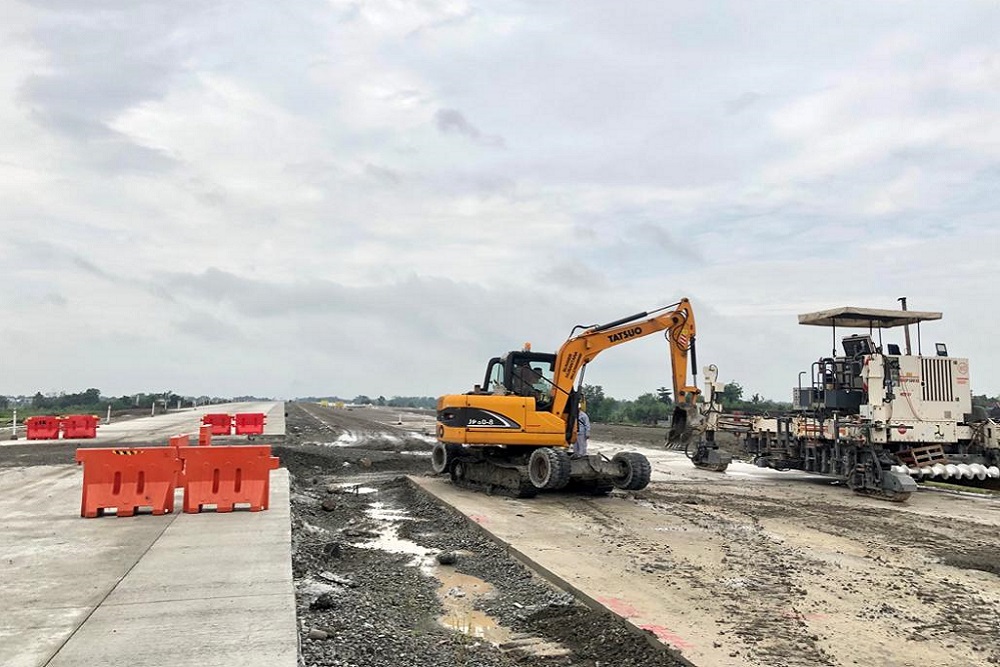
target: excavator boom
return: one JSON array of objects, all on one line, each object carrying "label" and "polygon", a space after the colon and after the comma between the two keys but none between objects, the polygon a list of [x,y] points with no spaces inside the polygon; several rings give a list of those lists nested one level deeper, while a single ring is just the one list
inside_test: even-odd
[{"label": "excavator boom", "polygon": [[651,312],[643,312],[605,324],[590,327],[568,339],[557,352],[554,383],[556,388],[552,412],[559,415],[567,412],[567,402],[581,368],[604,350],[663,330],[669,345],[672,373],[673,394],[677,404],[693,404],[700,392],[699,388],[693,384],[688,384],[688,357],[690,352],[692,377],[696,367],[695,356],[695,320],[690,301],[685,298],[675,304]]}]

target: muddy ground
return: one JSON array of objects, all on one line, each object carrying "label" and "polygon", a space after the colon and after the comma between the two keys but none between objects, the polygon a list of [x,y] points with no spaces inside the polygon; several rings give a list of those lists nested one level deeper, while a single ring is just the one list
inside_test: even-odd
[{"label": "muddy ground", "polygon": [[[591,446],[611,452],[619,444],[644,451],[654,464],[653,484],[635,495],[582,503],[570,496],[544,499],[553,520],[579,522],[591,539],[605,544],[631,585],[653,591],[678,614],[700,652],[684,651],[698,665],[1000,665],[1000,501],[921,491],[905,503],[886,503],[856,496],[824,479],[783,472],[730,470],[725,476],[694,470],[663,447],[663,429],[594,425]],[[646,667],[685,664],[612,617],[592,610],[533,575],[466,520],[413,488],[403,476],[427,474],[433,430],[433,413],[350,410],[289,403],[285,437],[270,439],[292,479],[293,565],[297,590],[301,661],[308,666],[557,665]],[[73,447],[52,442],[0,446],[0,466],[73,463]],[[455,563],[439,564],[438,554],[454,554]]]},{"label": "muddy ground", "polygon": [[[726,476],[695,470],[676,452],[664,451],[662,429],[595,425],[592,446],[602,451],[619,444],[645,452],[653,463],[654,480],[648,489],[615,503],[583,502],[569,494],[544,499],[546,517],[555,522],[574,522],[609,552],[608,572],[623,563],[624,585],[653,590],[687,627],[693,648],[685,648],[685,655],[699,665],[996,665],[1000,657],[1000,503],[990,499],[921,491],[905,503],[889,503],[855,495],[826,478],[735,466]],[[614,654],[608,664],[630,664]],[[418,507],[410,497],[400,496],[398,501]],[[415,462],[411,468],[419,473],[425,464]],[[517,503],[499,503],[497,511]],[[379,420],[378,411],[365,415]]]},{"label": "muddy ground", "polygon": [[[302,656],[306,665],[398,666],[403,665],[537,666],[550,665],[647,667],[684,664],[666,650],[637,635],[613,616],[591,610],[532,574],[460,516],[412,487],[401,475],[428,473],[431,442],[420,426],[380,424],[345,410],[288,404],[285,442],[275,450],[292,475],[293,567],[297,587]],[[439,564],[438,554],[453,555],[455,563]]]}]

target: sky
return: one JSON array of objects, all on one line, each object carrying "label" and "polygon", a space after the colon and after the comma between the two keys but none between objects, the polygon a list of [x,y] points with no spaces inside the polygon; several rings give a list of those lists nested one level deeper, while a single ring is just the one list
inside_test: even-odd
[{"label": "sky", "polygon": [[[434,396],[467,391],[481,381],[488,359],[531,342],[534,351],[556,350],[576,325],[597,324],[690,298],[696,314],[699,365],[716,364],[722,382],[739,382],[746,394],[787,401],[802,369],[832,350],[830,330],[797,325],[797,314],[847,305],[893,309],[904,295],[910,309],[945,313],[920,331],[925,353],[944,340],[952,355],[969,358],[974,393],[1000,394],[1000,350],[993,330],[1000,310],[1000,4],[993,2],[758,2],[375,0],[220,1],[184,0],[0,0],[0,395],[75,392],[96,386],[107,396],[152,391],[219,396]],[[632,398],[671,383],[666,342],[657,334],[604,352],[587,368],[586,379],[617,399]]]}]

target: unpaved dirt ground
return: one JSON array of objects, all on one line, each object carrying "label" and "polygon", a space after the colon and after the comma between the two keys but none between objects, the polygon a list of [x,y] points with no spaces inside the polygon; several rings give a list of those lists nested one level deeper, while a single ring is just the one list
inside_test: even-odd
[{"label": "unpaved dirt ground", "polygon": [[[678,453],[644,449],[653,462],[655,483],[638,495],[636,513],[604,514],[592,504],[569,503],[566,511],[597,526],[598,538],[630,555],[643,585],[662,588],[674,603],[713,628],[729,659],[719,664],[776,665],[1000,665],[1000,500],[921,490],[902,505],[858,496],[822,477],[766,471],[736,464],[726,476],[697,471],[678,462]],[[605,449],[628,442],[619,428],[596,432],[595,439],[605,438]]]},{"label": "unpaved dirt ground", "polygon": [[[629,570],[633,585],[655,591],[677,608],[679,616],[707,638],[699,665],[1000,665],[1000,501],[921,491],[901,505],[856,496],[824,479],[768,471],[720,475],[689,469],[676,452],[664,452],[662,429],[594,425],[592,449],[624,447],[645,451],[654,465],[654,483],[638,494],[581,502],[571,496],[558,497],[546,507],[588,527],[587,538],[605,544]],[[680,663],[607,615],[596,613],[531,574],[462,518],[411,487],[401,476],[428,473],[433,414],[335,410],[310,404],[288,404],[287,436],[271,440],[292,478],[293,565],[298,593],[302,661],[306,665],[372,666],[493,665],[671,665]],[[0,466],[72,463],[72,450],[40,442],[0,448]],[[438,553],[455,553],[454,564],[437,563]]]},{"label": "unpaved dirt ground", "polygon": [[[401,475],[428,473],[431,442],[419,420],[396,425],[401,418],[391,411],[352,411],[289,403],[285,443],[275,451],[292,475],[293,567],[297,586],[302,655],[306,665],[397,666],[401,665],[540,666],[554,665],[647,667],[684,664],[665,649],[637,635],[612,615],[593,611],[531,573],[454,512],[412,487]],[[456,556],[453,564],[438,563],[438,553]],[[423,421],[433,426],[432,415]]]}]

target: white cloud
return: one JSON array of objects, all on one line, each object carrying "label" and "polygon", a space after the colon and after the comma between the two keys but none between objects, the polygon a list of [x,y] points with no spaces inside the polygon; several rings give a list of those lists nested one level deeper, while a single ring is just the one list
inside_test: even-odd
[{"label": "white cloud", "polygon": [[[170,3],[102,3],[100,11],[67,3],[11,4],[0,31],[0,195],[1,279],[18,288],[0,299],[6,311],[0,337],[12,349],[0,394],[97,387],[116,395],[166,386],[196,394],[432,394],[472,387],[489,357],[532,340],[537,349],[554,349],[576,324],[610,320],[691,296],[699,317],[699,362],[712,362],[749,391],[784,399],[799,370],[830,346],[825,332],[797,327],[796,313],[847,304],[890,307],[905,294],[913,307],[944,310],[939,333],[972,358],[977,391],[999,392],[1000,358],[988,343],[984,314],[997,310],[994,225],[1000,142],[1000,54],[995,43],[996,7],[971,1],[944,6],[718,3],[695,8],[645,1],[625,11],[597,2],[481,6],[466,2],[338,1],[287,5],[250,1],[238,8],[181,1]],[[667,383],[663,341],[650,339],[604,354],[587,375],[614,396],[629,398]],[[428,378],[430,363],[451,373]]]}]

